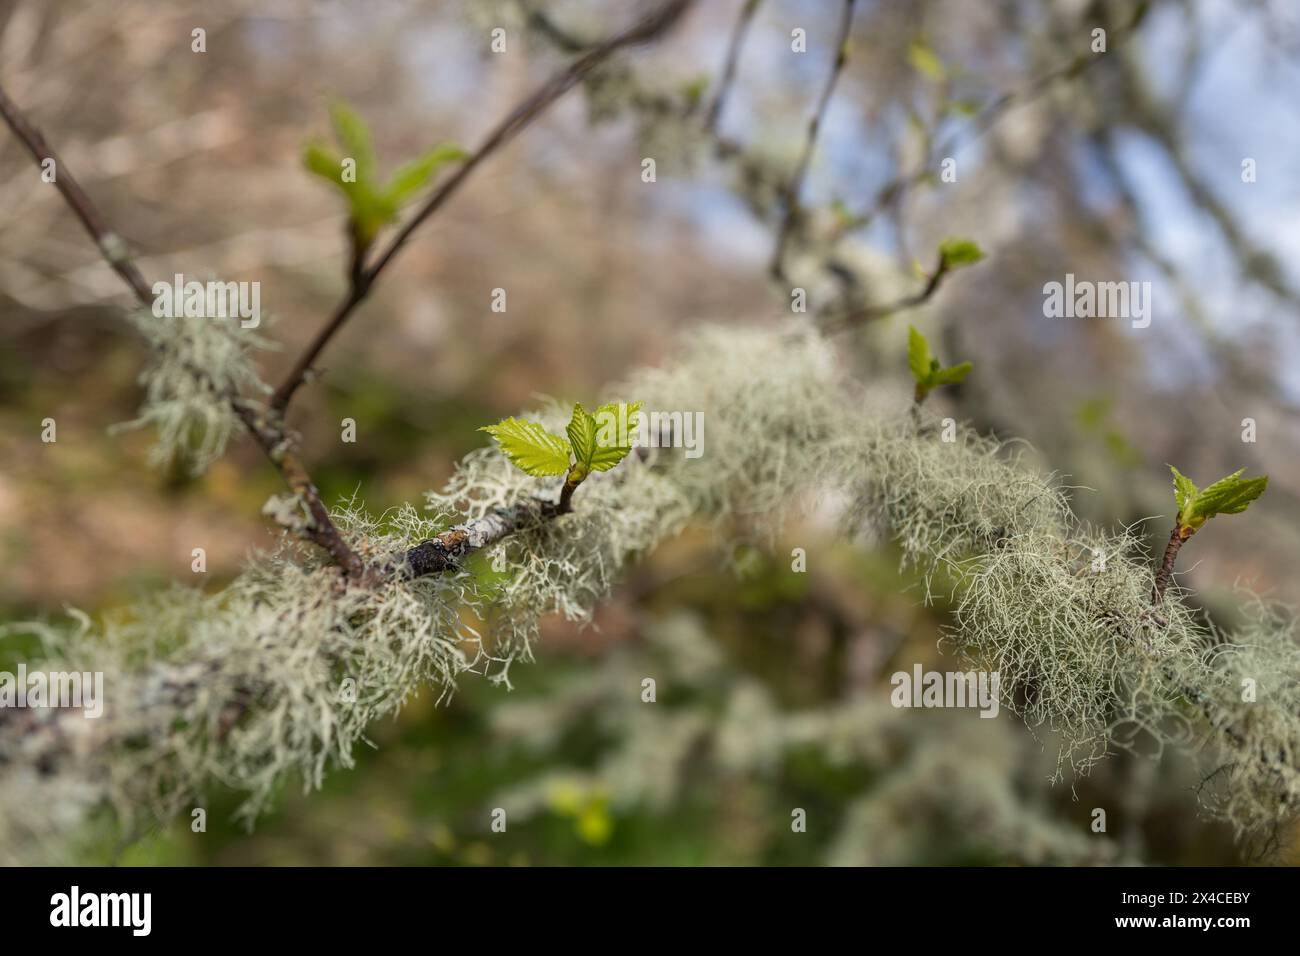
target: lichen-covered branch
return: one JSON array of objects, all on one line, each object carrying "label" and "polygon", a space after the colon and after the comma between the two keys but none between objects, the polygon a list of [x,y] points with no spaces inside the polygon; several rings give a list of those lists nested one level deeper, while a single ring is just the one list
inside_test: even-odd
[{"label": "lichen-covered branch", "polygon": [[[690,6],[692,0],[666,0],[630,27],[595,46],[552,77],[510,113],[489,134],[479,148],[427,200],[368,268],[358,254],[351,263],[349,292],[267,404],[242,396],[236,387],[244,381],[214,381],[210,368],[183,355],[167,355],[174,374],[152,378],[154,412],[141,417],[169,424],[174,444],[185,441],[197,406],[206,441],[200,463],[204,465],[223,450],[229,431],[224,415],[213,412],[213,404],[228,409],[262,448],[307,512],[307,520],[295,524],[294,531],[323,549],[349,580],[374,586],[383,571],[367,567],[338,531],[284,423],[284,413],[295,391],[306,379],[317,357],[369,292],[377,278],[417,228],[444,204],[479,164],[511,140],[559,98],[620,49],[651,41],[672,26]],[[39,164],[53,158],[57,166],[56,184],[107,260],[147,310],[154,303],[150,285],[131,260],[124,240],[110,229],[92,202],[38,132],[0,87],[0,114]],[[157,350],[174,352],[171,341],[141,327]],[[171,393],[178,390],[187,394],[201,393],[206,401],[177,402]],[[200,340],[221,341],[219,333],[201,335]]]},{"label": "lichen-covered branch", "polygon": [[459,568],[468,557],[556,514],[555,506],[544,502],[516,504],[494,510],[480,517],[453,527],[415,546],[405,553],[395,572],[413,578]]},{"label": "lichen-covered branch", "polygon": [[39,130],[32,125],[0,86],[0,114],[16,138],[22,143],[39,167],[50,161],[54,162],[53,183],[89,234],[105,259],[131,289],[142,303],[152,302],[150,288],[131,258],[126,241],[111,229],[55,151],[48,144]]},{"label": "lichen-covered branch", "polygon": [[[844,377],[831,347],[817,335],[731,329],[704,331],[677,366],[638,374],[617,388],[654,406],[699,408],[711,423],[708,454],[693,461],[668,448],[583,482],[583,508],[551,514],[562,477],[543,489],[492,447],[467,455],[445,489],[428,495],[429,516],[408,507],[378,519],[351,505],[331,517],[367,565],[406,566],[369,587],[339,589],[329,564],[291,551],[257,557],[226,591],[211,595],[180,589],[94,627],[86,619],[70,631],[34,624],[49,649],[50,666],[103,671],[111,691],[104,717],[93,722],[67,710],[42,716],[39,728],[0,714],[0,853],[15,857],[37,833],[64,834],[67,820],[106,804],[124,814],[167,816],[197,803],[216,781],[248,793],[246,813],[256,814],[287,775],[314,787],[330,765],[346,766],[368,723],[392,712],[423,686],[445,695],[468,673],[507,682],[512,661],[529,658],[542,616],[555,613],[583,621],[609,592],[625,566],[694,521],[773,533],[800,502],[842,501],[837,523],[847,534],[888,535],[929,580],[941,573],[958,600],[951,647],[1001,677],[1003,706],[1060,735],[1062,766],[1084,770],[1116,745],[1185,745],[1205,752],[1221,772],[1207,804],[1245,831],[1289,819],[1300,797],[1300,658],[1292,615],[1256,602],[1235,635],[1215,631],[1179,595],[1166,594],[1158,621],[1151,611],[1151,563],[1136,534],[1092,531],[1072,518],[1063,489],[992,441],[964,428],[946,443],[930,418],[913,412],[906,385],[868,391]],[[549,405],[533,416],[559,430],[568,410]],[[499,573],[483,577],[468,558],[485,551]],[[1247,678],[1259,691],[1248,702],[1240,691]],[[491,634],[479,633],[474,620],[492,621]]]},{"label": "lichen-covered branch", "polygon": [[[183,354],[176,354],[171,339],[151,337],[151,344],[182,372],[183,388],[205,394],[211,401],[228,409],[244,426],[311,513],[313,521],[304,529],[307,537],[326,550],[347,578],[358,578],[363,570],[361,561],[341,537],[282,424],[282,418],[268,413],[258,402],[241,397],[234,387],[239,382],[214,380],[210,369]],[[17,138],[23,142],[39,166],[47,158],[55,159],[57,170],[56,181],[58,189],[90,233],[106,259],[129,286],[141,306],[150,311],[154,302],[151,287],[130,259],[124,240],[111,230],[66,165],[54,155],[41,135],[0,87],[0,112]],[[155,396],[166,401],[170,396]]]}]

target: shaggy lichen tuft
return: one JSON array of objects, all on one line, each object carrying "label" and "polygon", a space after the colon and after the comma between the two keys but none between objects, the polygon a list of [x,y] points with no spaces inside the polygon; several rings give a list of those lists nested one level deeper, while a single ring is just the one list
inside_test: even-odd
[{"label": "shaggy lichen tuft", "polygon": [[260,379],[250,359],[251,351],[268,348],[270,343],[233,319],[197,317],[158,317],[145,309],[129,314],[131,323],[153,347],[152,360],[139,377],[146,394],[137,418],[117,428],[155,427],[158,435],[150,460],[160,467],[183,461],[192,473],[200,474],[219,457],[241,424],[231,405],[230,397],[245,394],[266,394],[270,390]]}]

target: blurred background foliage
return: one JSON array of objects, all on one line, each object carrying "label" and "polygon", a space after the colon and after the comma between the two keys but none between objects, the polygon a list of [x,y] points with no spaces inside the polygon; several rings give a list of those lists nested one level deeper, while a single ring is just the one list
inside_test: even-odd
[{"label": "blurred background foliage", "polygon": [[[811,219],[799,252],[857,296],[888,302],[945,234],[971,235],[989,255],[913,316],[950,361],[974,360],[970,381],[939,400],[984,430],[1028,439],[1041,463],[1080,487],[1075,508],[1102,524],[1151,520],[1151,540],[1163,539],[1172,515],[1165,460],[1201,481],[1245,466],[1274,478],[1262,502],[1188,548],[1185,580],[1211,612],[1227,615],[1235,581],[1295,602],[1300,444],[1295,367],[1299,194],[1294,176],[1300,21],[1292,5],[1255,0],[1155,1],[1130,41],[1119,41],[1132,4],[1053,0],[973,4],[950,0],[862,0],[845,75],[828,113],[805,195]],[[1004,716],[897,711],[887,705],[890,672],[957,665],[936,650],[948,609],[926,605],[887,543],[842,543],[813,520],[776,541],[731,548],[697,532],[645,558],[588,630],[551,621],[532,661],[511,668],[512,690],[469,681],[445,704],[421,695],[317,795],[291,788],[251,834],[232,825],[233,798],[212,793],[206,834],[177,825],[102,848],[102,862],[206,864],[1230,863],[1247,853],[1195,813],[1196,766],[1183,754],[1152,762],[1118,753],[1086,778],[1053,784],[1053,743]],[[343,290],[347,240],[340,204],[300,168],[302,143],[327,131],[330,101],[352,102],[394,164],[444,140],[470,146],[563,57],[514,2],[0,0],[0,75],[138,252],[145,275],[256,280],[284,348],[265,368],[274,382]],[[788,301],[766,284],[772,232],[763,200],[675,128],[628,110],[617,72],[587,104],[575,93],[493,160],[416,240],[325,357],[325,376],[301,394],[293,419],[326,501],[356,494],[377,512],[443,483],[457,458],[484,443],[477,427],[519,410],[538,392],[587,402],[629,368],[663,361],[682,332],[703,322],[788,321]],[[122,290],[7,136],[0,143],[0,617],[56,616],[65,604],[103,611],[174,580],[192,584],[191,548],[207,550],[206,588],[218,588],[273,533],[258,512],[279,481],[244,442],[200,480],[147,467],[148,434],[105,432],[135,414],[142,351],[119,318]],[[759,5],[720,128],[787,170],[828,66],[837,4],[774,0]],[[625,63],[674,104],[709,100],[741,1],[700,4],[677,33]],[[1040,285],[1064,275],[1154,281],[1156,320],[1145,335],[1118,321],[1045,321]],[[846,340],[846,356],[871,377],[903,370],[904,318]],[[566,0],[545,10],[581,37],[601,36],[625,20],[628,4]],[[958,143],[959,182],[886,189],[909,169],[936,167],[946,142]],[[1079,55],[1097,22],[1113,26],[1105,61],[1075,77],[1042,80]],[[792,28],[808,30],[808,55],[789,54]],[[659,182],[640,182],[643,156],[659,157]],[[1241,157],[1258,160],[1258,183],[1240,182]],[[489,52],[492,27],[507,28],[507,53]],[[790,573],[791,548],[807,550],[808,573]],[[190,30],[207,29],[207,53],[190,53]],[[1258,421],[1258,443],[1240,442],[1242,418]],[[507,833],[490,832],[494,807],[508,808]],[[43,418],[57,419],[57,444],[39,441]],[[1107,833],[1090,830],[1094,806],[1108,810]],[[357,421],[357,442],[340,441],[342,418]],[[505,314],[489,308],[496,287],[509,290]],[[806,810],[807,833],[791,832],[793,809]],[[656,679],[657,702],[640,700],[645,677]],[[986,113],[1009,90],[1012,108]]]}]

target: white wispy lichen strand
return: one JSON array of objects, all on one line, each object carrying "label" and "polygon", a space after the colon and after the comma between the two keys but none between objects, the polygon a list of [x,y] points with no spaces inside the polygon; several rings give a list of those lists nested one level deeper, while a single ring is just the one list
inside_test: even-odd
[{"label": "white wispy lichen strand", "polygon": [[251,351],[268,348],[270,343],[233,319],[197,317],[159,317],[144,309],[131,313],[128,319],[152,347],[152,359],[139,377],[145,393],[138,417],[116,429],[155,427],[157,436],[150,460],[161,467],[182,461],[194,475],[201,473],[222,455],[231,437],[243,426],[230,403],[236,395],[266,395],[270,390],[260,379],[250,359]]}]

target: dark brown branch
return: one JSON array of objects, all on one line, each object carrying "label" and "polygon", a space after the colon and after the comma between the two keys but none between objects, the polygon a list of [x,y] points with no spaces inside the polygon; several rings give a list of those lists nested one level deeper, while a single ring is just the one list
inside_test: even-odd
[{"label": "dark brown branch", "polygon": [[495,509],[482,517],[453,527],[411,548],[391,570],[403,577],[413,578],[455,569],[471,554],[497,543],[516,533],[572,511],[572,496],[583,480],[574,481],[570,475],[563,486],[558,502],[540,499]]},{"label": "dark brown branch", "polygon": [[1182,545],[1190,534],[1184,537],[1177,522],[1171,534],[1164,553],[1162,562],[1155,577],[1152,596],[1152,603],[1157,606],[1161,604],[1166,590],[1170,582],[1177,556]]},{"label": "dark brown branch", "polygon": [[535,526],[558,513],[554,503],[538,500],[495,509],[482,517],[453,527],[442,533],[413,547],[402,556],[401,563],[391,569],[401,577],[412,578],[441,573],[459,568],[464,560],[474,553],[531,526]]},{"label": "dark brown branch", "polygon": [[735,78],[740,54],[746,34],[762,0],[745,0],[732,32],[721,77],[715,94],[706,113],[704,128],[710,132],[716,128],[722,110]]},{"label": "dark brown branch", "polygon": [[348,292],[330,319],[312,341],[271,399],[271,408],[283,413],[298,388],[302,385],[320,354],[368,294],[375,281],[404,246],[413,233],[446,203],[479,165],[511,140],[556,101],[615,53],[623,48],[648,42],[669,29],[689,7],[693,0],[668,0],[628,29],[596,45],[553,76],[521,103],[494,128],[470,157],[436,189],[369,267],[355,271]]},{"label": "dark brown branch", "polygon": [[835,58],[829,75],[810,119],[803,149],[790,179],[783,189],[784,214],[778,231],[770,272],[775,279],[784,279],[784,253],[792,232],[802,213],[799,198],[815,147],[820,127],[837,83],[846,62],[855,0],[843,0]]},{"label": "dark brown branch", "polygon": [[[1202,690],[1184,683],[1167,663],[1162,668],[1162,672],[1174,688],[1191,702],[1201,713],[1212,728],[1221,733],[1236,745],[1243,748],[1246,744],[1246,738],[1237,727],[1216,718],[1216,710],[1213,700]],[[1162,604],[1165,593],[1171,580],[1178,553],[1185,541],[1195,533],[1193,529],[1183,526],[1180,520],[1176,519],[1159,568],[1156,574],[1152,595],[1152,619],[1162,627],[1166,623],[1153,611]],[[1262,762],[1271,769],[1276,769],[1279,764],[1262,751],[1259,755]]]},{"label": "dark brown branch", "polygon": [[[304,502],[313,520],[303,531],[306,537],[324,549],[349,579],[360,579],[364,569],[360,558],[347,544],[332,521],[303,463],[294,451],[278,417],[268,416],[260,406],[216,385],[203,369],[190,367],[191,374],[231,407],[295,494]],[[40,132],[31,124],[0,87],[0,112],[13,133],[25,146],[39,165],[47,158],[54,158],[56,167],[55,185],[95,241],[104,257],[131,289],[142,306],[151,309],[153,302],[151,286],[130,259],[124,242],[108,225],[67,167],[48,146]]]},{"label": "dark brown branch", "polygon": [[560,26],[548,13],[530,2],[523,4],[528,25],[539,33],[562,52],[573,55],[584,53],[591,49],[593,44]]},{"label": "dark brown branch", "polygon": [[582,476],[575,479],[573,470],[571,469],[563,487],[556,508],[556,514],[567,514],[572,512],[572,497],[583,480]]},{"label": "dark brown branch", "polygon": [[54,184],[96,244],[107,262],[131,288],[140,302],[152,304],[151,288],[131,259],[125,240],[110,229],[88,197],[59,157],[47,143],[39,130],[32,126],[0,86],[0,113],[13,133],[26,148],[40,167],[47,158],[54,161]]},{"label": "dark brown branch", "polygon": [[846,330],[851,327],[891,316],[925,304],[936,294],[950,270],[942,257],[929,276],[923,288],[916,293],[884,305],[866,305],[838,311],[830,310],[824,312],[820,319],[822,331],[827,335]]}]

